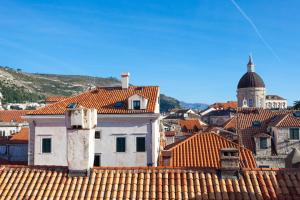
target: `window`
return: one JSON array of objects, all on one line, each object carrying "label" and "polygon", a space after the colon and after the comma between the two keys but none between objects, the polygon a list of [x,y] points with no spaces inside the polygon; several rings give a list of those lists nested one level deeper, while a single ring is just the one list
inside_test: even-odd
[{"label": "window", "polygon": [[269,166],[267,165],[259,165],[259,168],[269,168]]},{"label": "window", "polygon": [[253,121],[252,123],[252,127],[261,127],[261,122],[259,121]]},{"label": "window", "polygon": [[293,140],[299,140],[299,128],[290,128],[290,139]]},{"label": "window", "polygon": [[133,109],[138,110],[140,109],[140,101],[139,100],[135,100],[134,102],[133,100]]},{"label": "window", "polygon": [[145,152],[146,151],[145,144],[145,137],[136,137],[136,151],[139,152]]},{"label": "window", "polygon": [[253,107],[253,100],[251,99],[249,99],[249,107]]},{"label": "window", "polygon": [[51,142],[52,144],[51,138],[42,138],[42,153],[51,153]]},{"label": "window", "polygon": [[267,143],[267,138],[260,138],[260,149],[267,149],[268,148]]},{"label": "window", "polygon": [[94,157],[94,166],[101,166],[101,154],[95,154]]},{"label": "window", "polygon": [[124,102],[116,102],[114,106],[116,108],[120,108],[124,107]]},{"label": "window", "polygon": [[95,131],[95,139],[101,139],[101,131]]},{"label": "window", "polygon": [[116,151],[119,152],[125,152],[126,148],[125,149],[126,145],[126,138],[124,137],[117,137],[116,140]]}]

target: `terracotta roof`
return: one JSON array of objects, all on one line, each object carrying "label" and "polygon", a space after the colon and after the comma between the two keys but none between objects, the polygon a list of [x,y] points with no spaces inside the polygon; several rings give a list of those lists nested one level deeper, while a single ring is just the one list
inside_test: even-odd
[{"label": "terracotta roof", "polygon": [[173,137],[177,134],[176,133],[175,131],[166,131],[164,133],[166,138],[167,137]]},{"label": "terracotta roof", "polygon": [[65,96],[50,96],[46,98],[45,101],[47,103],[53,103],[61,101],[67,99],[65,98],[69,98]]},{"label": "terracotta roof", "polygon": [[[273,119],[271,123],[269,124],[270,126],[281,127],[300,127],[300,117],[295,117],[293,113],[288,113],[290,114],[284,114],[280,115]],[[300,112],[299,110],[298,112]]]},{"label": "terracotta roof", "polygon": [[277,95],[266,95],[266,100],[287,100],[285,99],[284,98]]},{"label": "terracotta roof", "polygon": [[188,130],[192,130],[196,127],[198,128],[196,129],[201,129],[203,127],[207,127],[207,125],[199,119],[182,119],[178,120],[178,125],[182,127],[181,128],[185,127]]},{"label": "terracotta roof", "polygon": [[29,110],[0,110],[0,121],[3,122],[13,122],[11,121],[20,122],[24,122],[25,120],[21,118],[24,114],[25,115],[31,111]]},{"label": "terracotta roof", "polygon": [[[98,110],[98,114],[119,114],[142,113],[153,113],[155,110],[155,106],[158,98],[159,86],[145,86],[141,87],[137,86],[129,86],[129,88],[125,90],[120,87],[114,87],[98,88],[79,94],[80,95],[70,97],[56,103],[52,104],[31,112],[30,115],[60,115],[64,114],[67,106],[71,103],[75,103],[79,106],[82,106],[88,108],[94,108]],[[148,104],[147,109],[141,110],[131,110],[127,109],[127,99],[134,94],[138,94],[143,96],[148,99]],[[115,105],[118,102],[123,102],[124,106],[120,108],[116,108]]]},{"label": "terracotta roof", "polygon": [[236,129],[236,117],[234,117],[228,120],[223,124],[223,128],[226,129]]},{"label": "terracotta roof", "polygon": [[22,128],[20,132],[13,134],[10,139],[11,142],[19,143],[21,142],[28,143],[29,128]]},{"label": "terracotta roof", "polygon": [[198,133],[186,139],[181,142],[171,146],[167,146],[165,149],[171,151],[171,156],[169,164],[170,166],[179,167],[199,167],[216,168],[220,168],[220,150],[223,148],[228,148],[232,147],[236,148],[240,148],[241,152],[241,166],[248,168],[256,168],[256,163],[254,157],[251,151],[247,149],[242,147],[235,143],[230,141],[225,138],[213,133]]},{"label": "terracotta roof", "polygon": [[[241,137],[242,144],[246,146],[245,147],[249,149],[254,150],[255,145],[253,139],[254,135],[258,134],[259,133],[268,133],[267,129],[270,123],[278,116],[293,112],[294,111],[286,110],[270,110],[259,108],[242,108],[244,109],[239,109],[238,114],[234,116],[231,120],[226,123],[224,127],[225,129],[236,127],[236,122],[238,117],[239,123],[239,127],[240,131],[239,133]],[[256,121],[261,123],[261,125],[259,126],[253,126],[253,122],[255,122]]]},{"label": "terracotta roof", "polygon": [[221,103],[223,102],[218,102],[211,105],[209,106],[214,108],[217,109],[227,109],[231,108],[236,109],[237,107],[237,102],[235,101],[227,101],[229,102],[225,102]]},{"label": "terracotta roof", "polygon": [[60,168],[47,168],[12,166],[2,166],[0,172],[0,193],[1,199],[88,199],[162,199],[166,200],[171,199],[213,199],[217,200],[232,199],[299,199],[300,195],[300,172],[292,170],[280,170],[276,169],[268,170],[244,170],[239,180],[235,179],[220,179],[215,171],[191,170],[182,169],[142,168],[137,169],[133,168],[114,169],[94,168],[89,177],[72,177],[68,176],[67,170]]}]

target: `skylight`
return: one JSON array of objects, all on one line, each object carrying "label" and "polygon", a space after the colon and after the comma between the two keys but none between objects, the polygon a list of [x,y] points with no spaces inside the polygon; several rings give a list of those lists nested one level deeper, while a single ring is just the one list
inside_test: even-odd
[{"label": "skylight", "polygon": [[116,102],[114,106],[116,108],[120,108],[124,107],[124,102]]},{"label": "skylight", "polygon": [[73,109],[77,107],[77,103],[69,103],[67,107],[68,108]]},{"label": "skylight", "polygon": [[261,122],[259,121],[253,121],[252,124],[253,127],[260,127],[261,126]]}]

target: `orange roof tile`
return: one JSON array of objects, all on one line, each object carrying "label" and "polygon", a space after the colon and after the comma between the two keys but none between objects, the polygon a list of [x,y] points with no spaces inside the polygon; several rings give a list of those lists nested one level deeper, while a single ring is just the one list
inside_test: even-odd
[{"label": "orange roof tile", "polygon": [[295,117],[293,113],[287,113],[289,114],[284,114],[276,116],[269,124],[269,126],[280,127],[300,127],[300,117]]},{"label": "orange roof tile", "polygon": [[166,131],[164,133],[166,138],[167,137],[173,137],[177,134],[176,133],[175,131]]},{"label": "orange roof tile", "polygon": [[[63,115],[69,103],[75,103],[79,106],[82,106],[88,108],[94,108],[98,110],[98,114],[119,114],[142,113],[153,113],[155,110],[155,106],[157,102],[158,98],[159,88],[158,86],[142,86],[144,87],[136,86],[129,86],[129,88],[125,90],[120,87],[116,87],[98,88],[80,94],[75,96],[70,97],[58,102],[44,107],[34,111],[30,112],[29,115]],[[143,96],[148,99],[148,104],[147,109],[141,110],[131,110],[127,109],[127,99],[134,94],[138,94]],[[117,102],[124,102],[125,107],[117,108],[114,107]]]},{"label": "orange roof tile", "polygon": [[168,146],[164,149],[171,151],[170,166],[177,167],[195,167],[220,168],[220,150],[223,148],[229,148],[233,147],[236,148],[240,148],[241,158],[241,167],[246,168],[256,168],[256,163],[254,157],[251,151],[247,149],[242,147],[235,143],[230,141],[225,138],[213,133],[199,133],[190,137],[175,145]]},{"label": "orange roof tile", "polygon": [[185,128],[184,127],[188,130],[194,130],[195,128],[200,129],[203,127],[207,127],[207,125],[199,119],[180,119],[179,121],[178,119],[178,124],[181,128]]},{"label": "orange roof tile", "polygon": [[222,103],[218,102],[211,105],[210,107],[212,107],[216,109],[229,109],[231,108],[236,109],[237,107],[237,102],[235,101],[227,101],[229,102]]},{"label": "orange roof tile", "polygon": [[[238,128],[240,129],[239,133],[241,137],[242,144],[247,148],[254,150],[255,145],[252,137],[258,133],[266,133],[268,125],[278,116],[282,115],[293,112],[289,110],[268,110],[260,108],[242,108],[244,109],[240,109],[234,117],[226,123],[225,122],[224,128],[227,129],[232,128],[236,128],[237,118],[239,122]],[[257,121],[261,122],[261,126],[256,127],[251,124],[255,121]]]},{"label": "orange roof tile", "polygon": [[66,96],[50,96],[46,98],[45,101],[47,103],[53,103],[61,101],[67,99],[65,98],[69,98]]},{"label": "orange roof tile", "polygon": [[147,200],[152,199],[214,199],[218,200],[229,199],[300,199],[300,193],[299,187],[300,183],[300,174],[299,170],[280,170],[276,169],[264,170],[242,170],[240,179],[222,179],[218,176],[216,171],[211,170],[189,169],[159,168],[111,168],[107,169],[103,168],[94,168],[89,177],[72,177],[68,176],[67,169],[58,167],[49,168],[17,166],[2,166],[0,170],[0,195],[1,199],[78,199],[82,200],[99,199],[143,199]]},{"label": "orange roof tile", "polygon": [[11,142],[23,142],[28,143],[29,128],[22,128],[20,132],[13,134],[10,139]]},{"label": "orange roof tile", "polygon": [[11,121],[20,122],[24,122],[25,120],[21,118],[23,116],[30,112],[30,110],[0,110],[0,122],[13,122]]}]

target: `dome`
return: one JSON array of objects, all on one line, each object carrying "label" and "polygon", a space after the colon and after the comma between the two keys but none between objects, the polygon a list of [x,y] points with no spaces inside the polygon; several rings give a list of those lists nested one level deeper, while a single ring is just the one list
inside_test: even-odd
[{"label": "dome", "polygon": [[244,74],[240,80],[238,84],[238,89],[241,88],[258,87],[263,87],[264,89],[265,85],[263,80],[257,73],[253,72],[248,72]]}]

